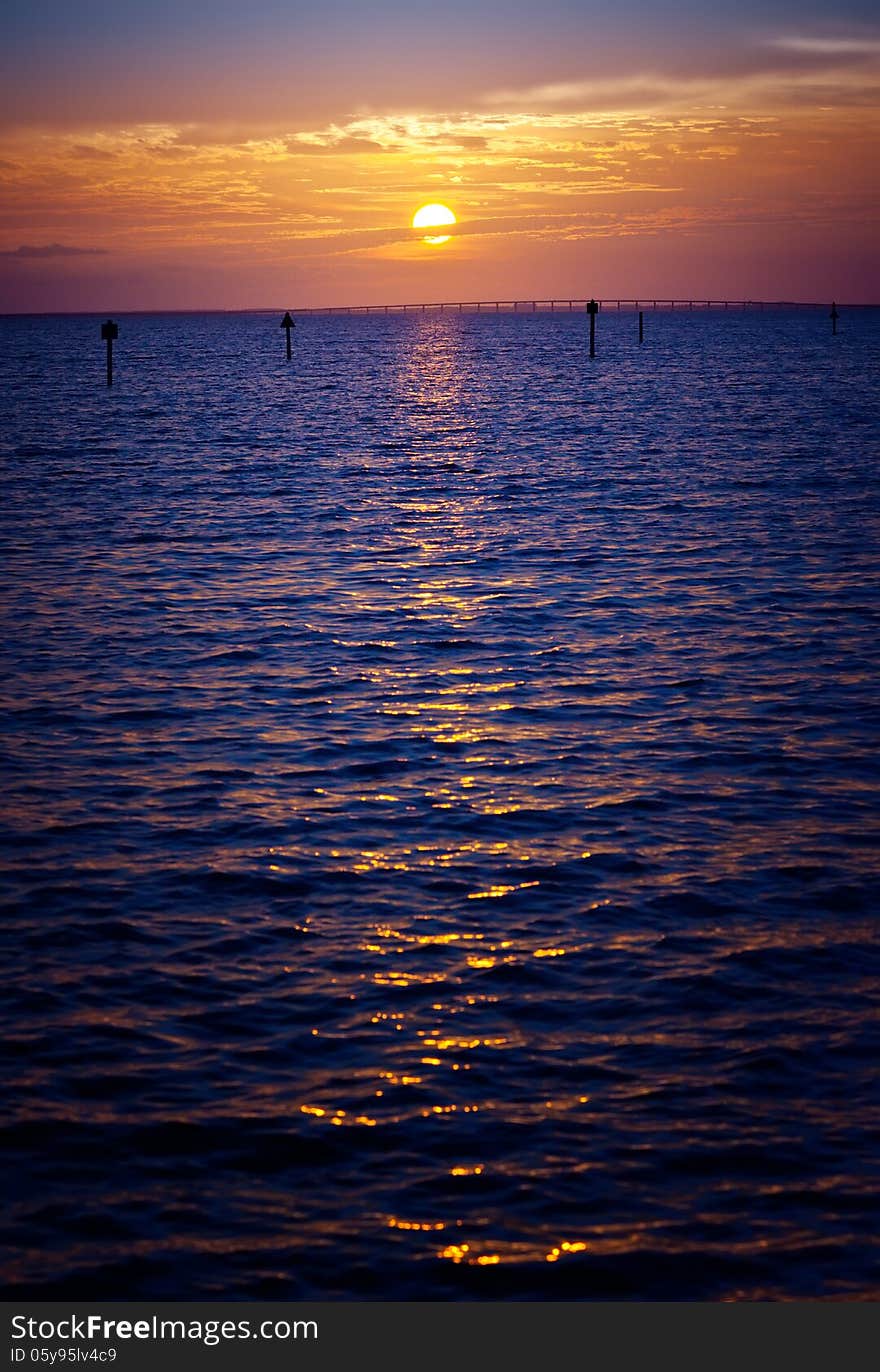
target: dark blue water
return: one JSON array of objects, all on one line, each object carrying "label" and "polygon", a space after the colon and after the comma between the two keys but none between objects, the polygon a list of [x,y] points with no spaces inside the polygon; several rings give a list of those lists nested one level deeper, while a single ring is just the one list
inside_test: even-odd
[{"label": "dark blue water", "polygon": [[632,314],[600,316],[598,359],[587,361],[583,315],[299,318],[290,366],[276,316],[122,317],[114,389],[106,391],[97,318],[1,320],[4,633],[3,958],[8,1103],[0,1138],[7,1187],[5,1289],[30,1296],[764,1299],[877,1295],[877,712],[880,311],[846,312],[836,339],[823,312],[649,313],[641,350]]}]

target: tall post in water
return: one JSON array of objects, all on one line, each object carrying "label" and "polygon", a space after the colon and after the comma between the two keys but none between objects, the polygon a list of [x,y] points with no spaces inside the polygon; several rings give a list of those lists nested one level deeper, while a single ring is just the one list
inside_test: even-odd
[{"label": "tall post in water", "polygon": [[595,327],[596,317],[599,307],[596,301],[592,297],[587,306],[590,322],[590,357],[594,358],[596,354],[595,349]]},{"label": "tall post in water", "polygon": [[295,324],[289,312],[286,312],[280,326],[286,330],[286,355],[288,361],[292,358],[291,336],[291,330],[295,328]]},{"label": "tall post in water", "polygon": [[101,338],[106,341],[106,377],[108,387],[113,385],[113,361],[112,350],[113,342],[118,336],[118,326],[113,320],[109,319],[101,327]]},{"label": "tall post in water", "polygon": [[833,301],[830,316],[832,323],[832,334],[836,336],[837,330],[837,321],[839,316],[836,305]]},{"label": "tall post in water", "polygon": [[638,314],[639,332],[639,344],[643,343],[644,331],[644,312],[640,309]]}]

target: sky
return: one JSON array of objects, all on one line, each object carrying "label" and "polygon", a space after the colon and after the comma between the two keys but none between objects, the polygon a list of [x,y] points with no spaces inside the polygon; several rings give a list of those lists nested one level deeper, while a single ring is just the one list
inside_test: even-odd
[{"label": "sky", "polygon": [[[0,311],[297,308],[327,305],[585,296],[880,301],[877,243],[880,149],[880,24],[875,1],[743,0],[734,8],[690,0],[444,0],[326,0],[308,5],[291,0],[7,0],[0,23]],[[444,241],[430,243],[410,226],[418,206],[434,200],[450,207],[459,222]]]}]

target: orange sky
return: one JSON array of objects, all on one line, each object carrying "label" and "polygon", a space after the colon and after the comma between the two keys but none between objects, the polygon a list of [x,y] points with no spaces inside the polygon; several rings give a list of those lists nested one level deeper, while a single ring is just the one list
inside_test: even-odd
[{"label": "orange sky", "polygon": [[[94,102],[94,75],[87,59],[45,111],[21,88],[6,102],[0,134],[0,310],[303,307],[323,304],[581,295],[880,300],[876,245],[880,43],[862,27],[855,36],[764,38],[753,45],[763,60],[721,62],[708,39],[683,67],[641,51],[638,69],[626,70],[610,34],[604,71],[585,33],[583,55],[543,62],[536,34],[533,61],[495,64],[416,94],[409,65],[398,82],[385,68],[375,90],[360,90],[329,64],[327,82],[304,81],[294,99],[259,100],[259,80],[202,90],[208,56],[195,59],[188,86],[175,68],[151,92],[133,35],[114,67],[114,99]],[[431,247],[409,228],[414,210],[428,199],[449,204],[460,222],[450,242]],[[31,37],[31,62],[44,58],[37,35]],[[122,79],[129,51],[132,98]]]}]

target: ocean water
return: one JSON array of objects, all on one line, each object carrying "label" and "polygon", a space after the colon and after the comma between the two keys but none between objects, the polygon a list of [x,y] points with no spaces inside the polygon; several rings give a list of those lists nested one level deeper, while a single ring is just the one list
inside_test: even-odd
[{"label": "ocean water", "polygon": [[880,310],[845,311],[835,339],[824,311],[649,312],[640,349],[633,314],[601,314],[596,361],[588,361],[584,314],[299,317],[290,365],[276,315],[122,316],[111,391],[107,391],[97,317],[0,319],[4,674],[3,899],[5,1291],[21,1296],[427,1299],[853,1299],[877,1294],[878,509]]}]

